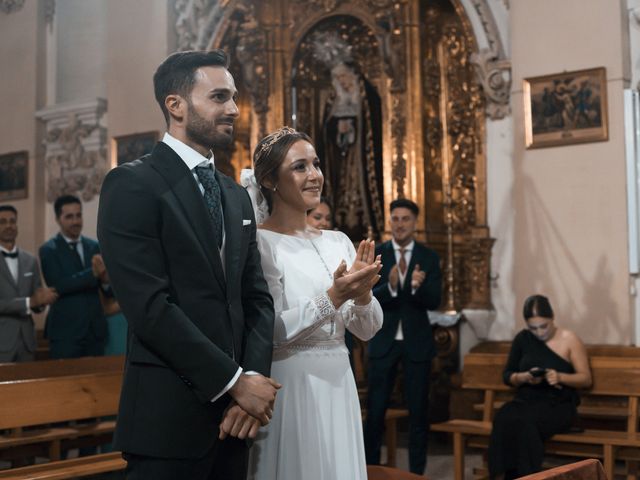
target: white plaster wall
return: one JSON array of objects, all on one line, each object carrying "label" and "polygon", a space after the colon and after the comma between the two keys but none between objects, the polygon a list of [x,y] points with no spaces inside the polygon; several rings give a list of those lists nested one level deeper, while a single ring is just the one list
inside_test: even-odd
[{"label": "white plaster wall", "polygon": [[629,49],[630,53],[629,57],[630,69],[630,84],[632,88],[640,89],[640,0],[627,0],[627,10],[629,30]]},{"label": "white plaster wall", "polygon": [[37,171],[43,167],[36,164],[36,121],[35,117],[38,67],[36,55],[38,24],[38,2],[25,2],[23,9],[10,14],[0,13],[0,63],[2,67],[0,75],[0,103],[3,107],[3,113],[0,117],[0,154],[25,150],[29,151],[29,197],[21,200],[0,200],[0,204],[10,203],[18,209],[19,246],[30,252],[36,252],[39,245],[35,235],[36,227],[36,205],[33,200],[35,196],[35,179]]},{"label": "white plaster wall", "polygon": [[165,128],[164,118],[154,96],[152,78],[156,69],[168,54],[174,52],[174,45],[170,45],[170,30],[174,28],[170,22],[171,2],[164,0],[109,0],[107,7],[107,36],[108,40],[106,78],[109,118],[109,137],[156,130],[162,135]]},{"label": "white plaster wall", "polygon": [[511,339],[514,314],[517,312],[516,297],[514,289],[514,248],[515,210],[512,202],[514,179],[513,162],[513,117],[509,116],[501,120],[487,122],[487,208],[489,229],[492,237],[496,239],[492,252],[491,273],[493,279],[491,283],[492,302],[496,312],[494,320],[489,331],[489,338],[495,340]]},{"label": "white plaster wall", "polygon": [[[54,105],[70,102],[75,103],[107,97],[106,67],[107,33],[106,11],[108,3],[103,0],[57,0],[55,15],[55,47],[53,51],[56,59],[49,59],[55,63],[55,80],[56,84]],[[96,239],[96,222],[98,198],[96,197],[91,200],[83,203],[84,235]],[[51,237],[59,231],[52,205],[47,204],[45,214],[45,238]],[[101,120],[104,125],[108,120],[108,115]]]},{"label": "white plaster wall", "polygon": [[106,29],[105,12],[108,4],[103,0],[56,0],[55,20],[57,24],[57,88],[56,103],[63,103],[72,101],[87,100],[103,97],[106,92],[105,61]]},{"label": "white plaster wall", "polygon": [[[606,0],[590,0],[588,10],[582,0],[511,0],[511,28],[512,36],[514,151],[511,170],[513,174],[512,193],[508,198],[514,210],[512,285],[506,287],[513,291],[517,309],[512,322],[512,332],[522,327],[519,309],[525,297],[533,293],[548,294],[554,306],[558,322],[576,331],[588,343],[630,343],[633,333],[627,264],[627,232],[622,100],[624,81],[623,19],[621,2]],[[579,145],[529,150],[524,149],[522,78],[600,66],[607,68],[609,109],[609,141]],[[503,317],[499,322],[506,327],[510,321]],[[498,238],[505,232],[491,231]],[[499,187],[489,184],[491,191]]]},{"label": "white plaster wall", "polygon": [[[101,122],[108,127],[108,147],[107,160],[111,162],[111,139],[116,136],[149,131],[161,131],[165,128],[162,116],[153,96],[152,74],[157,66],[168,53],[167,41],[169,26],[168,22],[169,2],[156,0],[109,0],[58,0],[56,13],[57,45],[57,94],[56,103],[103,98],[107,98],[107,113]],[[84,235],[96,238],[97,216],[99,197],[83,204]],[[45,232],[47,237],[55,234],[58,230],[52,206],[47,204],[45,223]]]}]

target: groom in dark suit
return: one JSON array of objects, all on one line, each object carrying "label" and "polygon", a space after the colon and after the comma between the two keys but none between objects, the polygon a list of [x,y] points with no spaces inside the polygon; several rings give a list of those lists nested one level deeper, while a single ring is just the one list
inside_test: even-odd
[{"label": "groom in dark suit", "polygon": [[428,418],[429,379],[432,359],[436,352],[427,310],[435,310],[441,303],[441,274],[438,255],[432,250],[416,242],[414,238],[419,208],[412,200],[398,199],[390,203],[392,240],[381,244],[376,250],[376,255],[381,255],[383,267],[380,273],[381,279],[372,291],[384,310],[384,322],[382,328],[369,343],[368,386],[368,410],[364,434],[367,464],[379,464],[385,413],[394,387],[397,365],[402,362],[405,385],[405,397],[409,411],[410,430],[409,439],[409,464],[411,472],[423,475],[426,466]]},{"label": "groom in dark suit", "polygon": [[245,439],[256,435],[258,427],[270,421],[278,383],[268,378],[270,371],[274,320],[273,303],[264,280],[256,240],[256,226],[251,202],[246,191],[216,169],[211,148],[232,142],[233,125],[238,115],[235,86],[224,52],[218,50],[207,52],[178,52],[166,58],[154,75],[155,95],[167,121],[168,131],[150,155],[112,170],[105,179],[100,199],[98,230],[103,256],[115,294],[129,323],[128,351],[115,442],[128,462],[127,479],[245,479],[249,447]]}]

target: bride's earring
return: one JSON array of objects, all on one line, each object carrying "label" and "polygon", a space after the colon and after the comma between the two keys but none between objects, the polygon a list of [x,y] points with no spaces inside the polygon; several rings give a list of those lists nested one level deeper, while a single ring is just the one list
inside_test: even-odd
[{"label": "bride's earring", "polygon": [[272,191],[275,192],[277,191],[277,185],[273,187]]}]

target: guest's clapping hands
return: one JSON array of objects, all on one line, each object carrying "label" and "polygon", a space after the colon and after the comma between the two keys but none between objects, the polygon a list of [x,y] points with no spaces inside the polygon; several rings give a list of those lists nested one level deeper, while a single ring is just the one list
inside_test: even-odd
[{"label": "guest's clapping hands", "polygon": [[109,279],[105,264],[101,255],[97,254],[91,258],[93,275],[100,280],[101,283],[105,284],[109,283]]},{"label": "guest's clapping hands", "polygon": [[33,294],[30,298],[30,308],[37,308],[52,304],[57,300],[58,296],[57,292],[54,288],[40,287],[35,290]]},{"label": "guest's clapping hands", "polygon": [[416,264],[413,270],[411,280],[411,286],[413,290],[417,289],[421,286],[424,281],[426,277],[426,272],[422,271],[419,264]]},{"label": "guest's clapping hands", "polygon": [[391,268],[388,275],[388,282],[392,290],[397,291],[398,289],[399,276],[397,263],[396,265],[395,263]]},{"label": "guest's clapping hands", "polygon": [[379,257],[373,260],[374,251],[366,241],[359,248],[360,256],[356,256],[358,263],[355,269],[347,270],[346,262],[343,260],[334,273],[334,281],[327,293],[336,309],[338,308],[348,300],[353,299],[360,302],[367,299],[371,289],[378,281],[380,277],[378,274],[382,266]]}]

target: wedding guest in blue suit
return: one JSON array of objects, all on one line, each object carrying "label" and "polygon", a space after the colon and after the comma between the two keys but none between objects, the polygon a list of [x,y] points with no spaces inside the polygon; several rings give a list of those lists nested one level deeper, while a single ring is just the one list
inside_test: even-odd
[{"label": "wedding guest in blue suit", "polygon": [[369,344],[368,391],[368,410],[364,433],[365,447],[368,464],[379,464],[385,413],[394,387],[397,365],[402,362],[405,384],[405,396],[409,412],[410,427],[409,438],[409,464],[411,472],[423,475],[426,465],[428,422],[428,402],[431,362],[436,352],[427,310],[437,309],[441,300],[441,275],[439,258],[436,252],[418,243],[414,239],[419,208],[412,200],[398,199],[390,203],[390,220],[392,239],[378,246],[375,253],[382,256],[381,279],[372,291],[384,310],[384,324]]},{"label": "wedding guest in blue suit", "polygon": [[93,257],[101,254],[97,242],[81,235],[83,225],[81,201],[75,195],[65,195],[58,198],[54,204],[56,219],[61,231],[41,246],[39,253],[43,275],[48,286],[54,288],[59,297],[56,303],[52,305],[47,316],[45,327],[45,335],[49,340],[51,358],[71,358],[103,355],[107,332],[106,323],[98,293],[100,289],[108,296],[113,295],[105,277],[101,278],[95,274],[92,265]]}]

